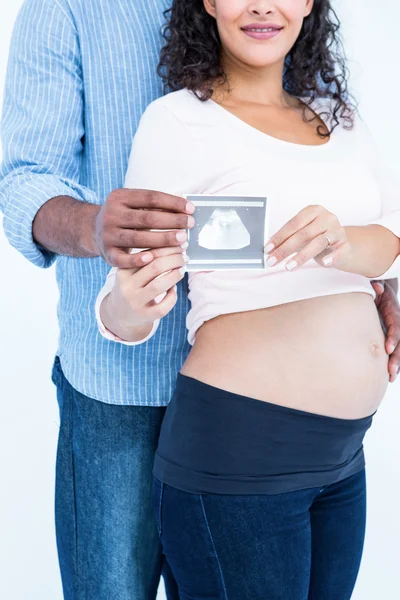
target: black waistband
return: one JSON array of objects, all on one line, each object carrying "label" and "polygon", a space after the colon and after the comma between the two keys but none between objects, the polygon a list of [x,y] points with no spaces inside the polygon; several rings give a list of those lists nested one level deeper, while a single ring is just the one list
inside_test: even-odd
[{"label": "black waistband", "polygon": [[196,493],[251,494],[273,494],[327,485],[352,475],[364,467],[363,439],[372,422],[372,416],[354,420],[334,418],[315,414],[249,398],[219,389],[185,376],[179,375],[175,394],[166,412],[161,432],[154,470],[155,476],[163,482],[183,490]]}]

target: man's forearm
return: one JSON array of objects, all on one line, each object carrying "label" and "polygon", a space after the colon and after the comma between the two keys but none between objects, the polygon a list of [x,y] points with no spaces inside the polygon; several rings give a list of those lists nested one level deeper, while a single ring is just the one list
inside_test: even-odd
[{"label": "man's forearm", "polygon": [[52,199],[45,203],[38,212],[33,223],[33,237],[36,243],[53,253],[75,257],[89,258],[99,256],[99,252],[96,248],[95,239],[95,221],[101,207],[97,205],[86,203],[67,196],[61,196]]},{"label": "man's forearm", "polygon": [[398,292],[398,279],[388,279],[390,280],[385,280],[385,283],[391,287],[397,296]]}]

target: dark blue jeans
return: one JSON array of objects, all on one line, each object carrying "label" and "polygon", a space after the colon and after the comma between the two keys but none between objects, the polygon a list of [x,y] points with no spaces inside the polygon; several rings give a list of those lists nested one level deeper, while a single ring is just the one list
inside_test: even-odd
[{"label": "dark blue jeans", "polygon": [[181,491],[156,480],[154,486],[154,500],[163,549],[178,584],[180,600],[336,600],[350,600],[355,584],[361,560],[364,539],[366,510],[365,470],[325,488],[303,490],[276,495],[198,495]]},{"label": "dark blue jeans", "polygon": [[156,598],[162,566],[169,600],[179,598],[174,580],[163,559],[151,500],[153,461],[165,408],[117,406],[104,404],[80,394],[65,379],[57,358],[53,370],[53,380],[56,386],[61,418],[57,460],[56,489],[56,521],[57,541],[65,600],[152,600]]}]

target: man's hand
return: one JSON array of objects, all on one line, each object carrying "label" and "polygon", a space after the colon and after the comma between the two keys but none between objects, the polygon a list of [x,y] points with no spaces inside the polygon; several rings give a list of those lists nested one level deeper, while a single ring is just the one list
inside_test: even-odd
[{"label": "man's hand", "polygon": [[[182,198],[151,191],[119,189],[111,192],[103,206],[83,202],[67,196],[62,196],[51,199],[40,208],[33,222],[33,238],[42,247],[56,254],[82,258],[90,258],[101,256],[111,265],[121,268],[133,268],[142,267],[160,255],[159,249],[167,247],[178,247],[185,244],[187,239],[186,229],[193,227],[195,206]],[[129,254],[130,248],[147,248],[151,251]],[[173,230],[171,231],[149,231],[151,230]]]},{"label": "man's hand", "polygon": [[389,280],[387,281],[373,281],[372,285],[377,295],[376,300],[377,307],[386,330],[386,351],[390,357],[389,362],[389,367],[390,383],[396,380],[400,370],[400,308],[399,301],[397,296],[398,286],[397,280]]},{"label": "man's hand", "polygon": [[[96,250],[109,264],[123,269],[141,267],[158,256],[157,249],[179,246],[187,242],[187,234],[184,230],[192,228],[195,222],[192,216],[195,210],[194,205],[182,198],[158,192],[138,190],[120,189],[112,192],[108,197],[105,203],[100,209],[95,220],[94,241]],[[154,251],[148,251],[132,255],[127,251],[131,248],[147,248]]]}]

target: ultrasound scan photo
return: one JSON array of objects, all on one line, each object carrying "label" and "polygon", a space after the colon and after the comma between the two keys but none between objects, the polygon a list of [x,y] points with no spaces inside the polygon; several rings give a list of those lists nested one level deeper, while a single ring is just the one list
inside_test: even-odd
[{"label": "ultrasound scan photo", "polygon": [[199,234],[198,240],[200,246],[211,250],[240,249],[250,245],[250,235],[248,231],[239,216],[236,210],[232,208],[216,208],[210,218]]},{"label": "ultrasound scan photo", "polygon": [[257,269],[265,269],[265,261],[264,248],[266,233],[266,219],[267,197],[237,197],[198,195],[187,195],[187,199],[196,206],[195,218],[196,222],[195,228],[189,231],[189,246],[187,252],[189,259],[187,266],[188,271],[210,270]]}]

